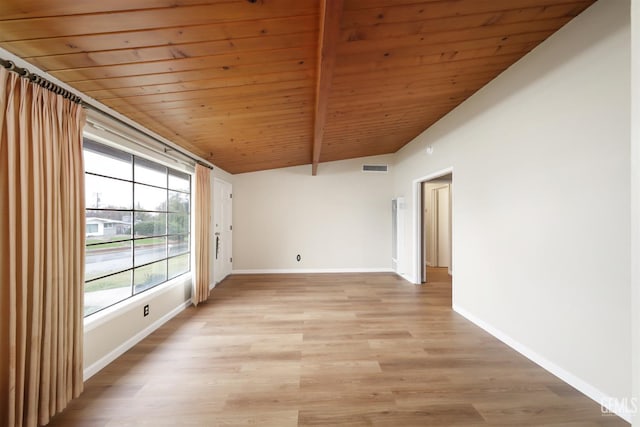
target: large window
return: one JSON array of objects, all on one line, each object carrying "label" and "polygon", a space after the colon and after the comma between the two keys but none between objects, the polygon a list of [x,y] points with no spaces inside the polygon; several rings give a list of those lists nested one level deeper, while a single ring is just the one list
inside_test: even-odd
[{"label": "large window", "polygon": [[157,163],[98,143],[85,138],[84,143],[86,215],[85,299],[84,312],[86,316],[190,271],[190,224],[191,182],[189,174],[177,171]]}]

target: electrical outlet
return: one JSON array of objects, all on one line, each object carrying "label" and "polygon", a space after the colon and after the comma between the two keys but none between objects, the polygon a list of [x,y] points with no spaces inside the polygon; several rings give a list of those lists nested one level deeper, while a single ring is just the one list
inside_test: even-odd
[{"label": "electrical outlet", "polygon": [[143,311],[143,317],[145,317],[149,315],[149,306],[148,304],[144,306]]}]

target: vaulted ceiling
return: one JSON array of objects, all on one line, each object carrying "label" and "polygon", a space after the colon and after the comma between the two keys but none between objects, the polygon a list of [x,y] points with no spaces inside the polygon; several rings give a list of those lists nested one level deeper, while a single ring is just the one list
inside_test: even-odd
[{"label": "vaulted ceiling", "polygon": [[75,0],[3,0],[0,4],[0,46],[108,106],[231,173],[237,173],[306,164],[322,162],[395,152],[592,4],[595,0],[142,0],[79,1]]}]

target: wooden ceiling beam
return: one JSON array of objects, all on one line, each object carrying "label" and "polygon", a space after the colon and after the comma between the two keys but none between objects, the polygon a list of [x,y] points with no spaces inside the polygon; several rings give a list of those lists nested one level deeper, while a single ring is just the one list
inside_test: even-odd
[{"label": "wooden ceiling beam", "polygon": [[322,142],[327,115],[327,109],[332,78],[336,60],[337,48],[340,35],[340,25],[344,0],[321,0],[318,55],[318,65],[316,91],[312,159],[312,175],[317,175],[317,170],[321,152]]}]

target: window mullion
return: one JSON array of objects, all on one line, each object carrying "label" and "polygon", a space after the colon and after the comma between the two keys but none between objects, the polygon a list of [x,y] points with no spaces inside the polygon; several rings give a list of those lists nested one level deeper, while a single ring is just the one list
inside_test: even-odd
[{"label": "window mullion", "polygon": [[169,171],[167,168],[166,179],[166,202],[165,207],[166,211],[165,236],[165,277],[168,281],[169,277],[169,209],[169,202],[170,204],[169,195]]},{"label": "window mullion", "polygon": [[132,209],[131,213],[132,217],[131,241],[132,269],[130,278],[131,280],[130,288],[132,297],[135,293],[135,277],[136,273],[135,256],[136,247],[135,242],[135,234],[136,212],[135,199],[136,201],[135,191],[136,187],[135,184],[136,180],[135,167],[136,156],[132,156],[131,169],[132,167],[132,205],[131,203]]}]

